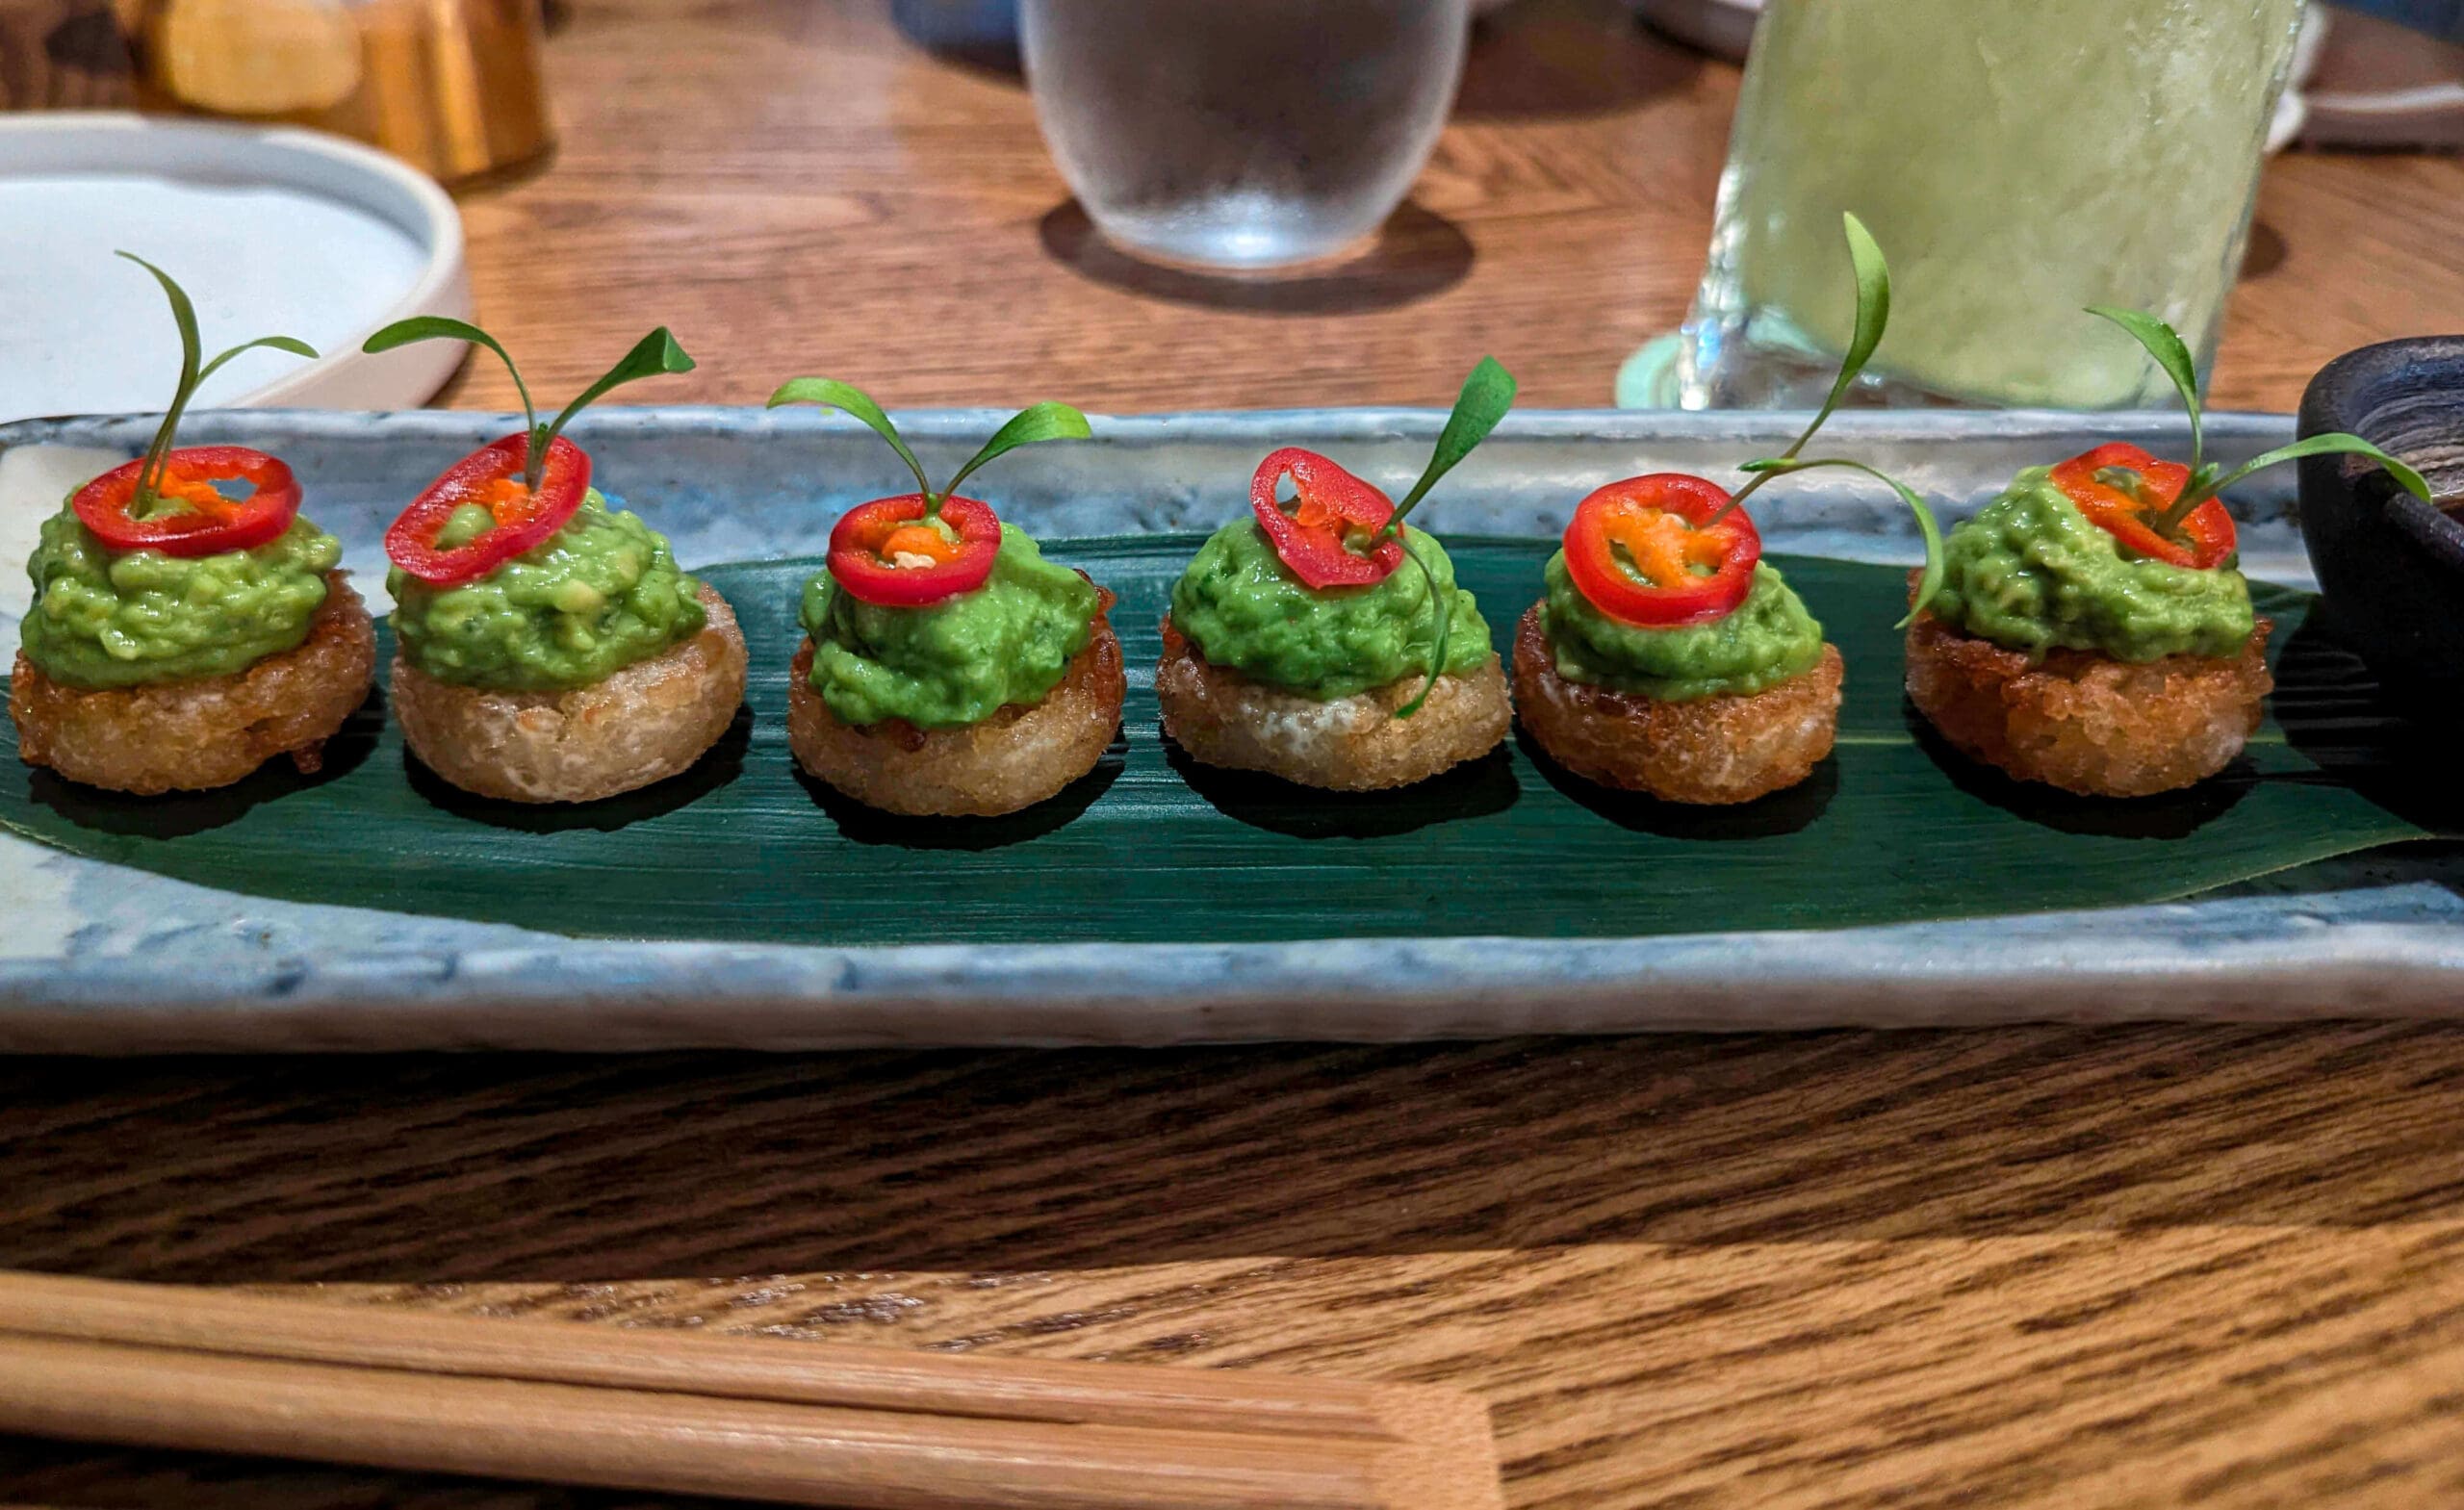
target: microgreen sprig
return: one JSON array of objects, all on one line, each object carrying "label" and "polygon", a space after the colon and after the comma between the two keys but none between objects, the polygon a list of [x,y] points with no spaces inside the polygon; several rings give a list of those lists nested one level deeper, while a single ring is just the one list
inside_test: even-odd
[{"label": "microgreen sprig", "polygon": [[540,485],[547,457],[553,441],[581,409],[620,385],[650,376],[687,372],[696,365],[664,325],[648,333],[610,370],[563,408],[550,422],[541,423],[528,390],[509,353],[498,340],[474,324],[445,317],[424,316],[393,322],[368,337],[362,350],[372,354],[426,340],[452,340],[482,346],[500,357],[513,380],[525,411],[527,441],[525,484],[534,492]]},{"label": "microgreen sprig", "polygon": [[1920,496],[1900,481],[1865,463],[1844,458],[1800,459],[1800,452],[1834,411],[1884,338],[1892,296],[1886,261],[1877,242],[1854,214],[1842,214],[1858,294],[1852,339],[1827,400],[1795,443],[1781,457],[1753,460],[1742,467],[1752,477],[1712,519],[1724,517],[1769,478],[1820,468],[1835,467],[1856,471],[1888,485],[1913,514],[1925,546],[1924,567],[1908,614],[1895,627],[1906,627],[1929,603],[1943,581],[1942,536],[1937,518]]},{"label": "microgreen sprig", "polygon": [[[2118,325],[2142,345],[2181,394],[2188,416],[2192,441],[2191,474],[2174,502],[2146,516],[2146,522],[2161,537],[2183,539],[2182,525],[2192,511],[2234,484],[2264,468],[2307,456],[2333,453],[2360,454],[2378,462],[2403,488],[2426,503],[2432,499],[2426,478],[2415,469],[2357,435],[2338,431],[2313,436],[2264,453],[2228,473],[2204,458],[2200,400],[2195,364],[2186,345],[2169,324],[2152,315],[2107,306],[2091,306],[2086,312]],[[2138,478],[2108,479],[2100,473],[2098,479],[2139,498]]]},{"label": "microgreen sprig", "polygon": [[1084,414],[1065,403],[1040,401],[1014,415],[937,492],[915,455],[904,441],[886,413],[867,394],[848,383],[823,377],[800,377],[782,384],[771,397],[766,407],[775,408],[791,403],[808,402],[847,413],[875,431],[889,444],[915,477],[928,518],[938,515],[941,505],[969,475],[993,459],[1020,446],[1058,439],[1089,439],[1092,431]]},{"label": "microgreen sprig", "polygon": [[1744,470],[1757,473],[1758,478],[1829,467],[1844,468],[1859,472],[1890,487],[1914,515],[1924,543],[1924,565],[1908,614],[1893,627],[1905,629],[1930,602],[1944,581],[1943,538],[1936,516],[1921,497],[1904,483],[1867,464],[1845,458],[1825,458],[1803,460],[1773,458],[1747,463]]},{"label": "microgreen sprig", "polygon": [[[1482,442],[1510,410],[1519,388],[1515,379],[1493,356],[1484,356],[1466,378],[1423,473],[1372,540],[1372,549],[1390,536],[1399,536],[1403,519],[1424,499],[1437,482]],[[1399,719],[1412,717],[1425,704],[1443,672],[1450,626],[1451,596],[1442,590],[1429,566],[1405,542],[1402,552],[1421,571],[1430,596],[1434,616],[1431,659],[1428,679],[1417,696],[1394,714]]]},{"label": "microgreen sprig", "polygon": [[[1853,213],[1842,213],[1843,230],[1848,243],[1856,288],[1856,306],[1851,340],[1827,398],[1803,431],[1776,462],[1792,462],[1836,409],[1883,340],[1888,321],[1891,298],[1887,266],[1881,248],[1862,222]],[[1743,469],[1755,474],[1706,524],[1714,524],[1740,505],[1767,479],[1794,469],[1756,464]]]},{"label": "microgreen sprig", "polygon": [[293,337],[275,335],[257,338],[230,348],[200,364],[201,340],[193,304],[179,284],[159,267],[123,249],[115,254],[137,265],[155,277],[168,299],[181,340],[183,356],[177,388],[141,465],[130,511],[141,517],[156,504],[179,423],[196,389],[232,359],[251,349],[274,348],[314,360],[320,356],[316,348]]},{"label": "microgreen sprig", "polygon": [[1405,518],[1442,479],[1492,432],[1511,408],[1518,392],[1517,380],[1492,356],[1483,356],[1467,377],[1436,443],[1427,466],[1373,539],[1373,545],[1399,532]]}]

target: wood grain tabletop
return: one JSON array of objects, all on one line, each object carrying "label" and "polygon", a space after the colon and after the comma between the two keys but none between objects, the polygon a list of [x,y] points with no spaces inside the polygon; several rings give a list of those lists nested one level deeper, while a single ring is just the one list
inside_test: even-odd
[{"label": "wood grain tabletop", "polygon": [[[311,1290],[334,1301],[958,1350],[1240,1366],[1466,1386],[1491,1401],[1517,1506],[2464,1505],[2464,1029],[2351,1024],[1666,1037],[1423,1046],[733,1057],[0,1062],[0,1264],[106,1276]],[[1522,0],[1477,35],[1457,118],[1387,241],[1360,267],[1273,291],[1136,270],[1094,243],[1046,160],[1016,77],[911,47],[872,6],[808,0],[571,0],[551,54],[564,145],[537,176],[466,198],[479,307],[544,393],[578,388],[651,323],[670,321],[705,365],[640,399],[757,401],[782,375],[828,370],[904,406],[1063,397],[1104,410],[1447,400],[1471,353],[1496,350],[1540,405],[1600,404],[1623,355],[1680,318],[1699,268],[1735,75],[1631,29],[1609,0]],[[2326,357],[2368,340],[2452,326],[2464,300],[2464,166],[2444,157],[2290,155],[2272,166],[2215,385],[2221,405],[2285,409]],[[0,1501],[77,1507],[610,1509],[679,1501],[0,1439]],[[496,408],[511,388],[483,366],[449,400]]]}]

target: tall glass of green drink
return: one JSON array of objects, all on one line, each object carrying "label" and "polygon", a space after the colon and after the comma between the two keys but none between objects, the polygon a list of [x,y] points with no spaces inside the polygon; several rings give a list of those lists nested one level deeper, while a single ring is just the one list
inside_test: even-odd
[{"label": "tall glass of green drink", "polygon": [[1857,213],[1890,255],[1895,315],[1867,380],[1888,400],[2102,408],[2171,401],[2166,381],[2128,336],[2080,314],[2091,303],[2149,310],[2175,326],[2206,371],[2247,232],[2267,126],[2290,61],[2302,0],[1768,0],[1742,85],[1707,270],[1676,358],[1667,396],[1689,408],[1818,403],[1850,330],[1855,294],[1836,254],[1841,211]]}]

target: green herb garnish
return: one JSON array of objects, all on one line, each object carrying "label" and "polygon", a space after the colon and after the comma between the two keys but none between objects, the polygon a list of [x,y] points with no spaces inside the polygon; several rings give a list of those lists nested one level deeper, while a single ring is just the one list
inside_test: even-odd
[{"label": "green herb garnish", "polygon": [[1373,546],[1391,534],[1399,534],[1403,521],[1436,484],[1489,435],[1511,408],[1519,389],[1515,378],[1492,356],[1483,356],[1466,378],[1424,472],[1373,540]]},{"label": "green herb garnish", "polygon": [[[1466,378],[1422,475],[1371,542],[1372,549],[1390,535],[1399,538],[1402,522],[1439,481],[1486,438],[1510,410],[1519,388],[1515,379],[1493,356],[1484,356]],[[1421,571],[1428,589],[1435,617],[1429,678],[1419,694],[1393,715],[1399,719],[1411,717],[1424,705],[1442,674],[1450,627],[1451,597],[1441,590],[1432,571],[1405,543],[1401,552]]]},{"label": "green herb garnish", "polygon": [[[1886,262],[1879,245],[1855,214],[1842,213],[1843,229],[1849,247],[1856,289],[1856,306],[1852,338],[1828,397],[1805,429],[1776,462],[1792,462],[1835,410],[1884,338],[1890,312],[1890,290]],[[1764,481],[1788,470],[1770,466],[1751,466],[1741,469],[1755,473],[1707,524],[1715,523],[1744,502]]]},{"label": "green herb garnish", "polygon": [[1913,595],[1908,614],[1894,625],[1895,628],[1906,628],[1930,602],[1944,580],[1943,541],[1938,520],[1924,500],[1908,486],[1877,469],[1861,462],[1842,458],[1797,460],[1776,458],[1747,463],[1744,470],[1767,476],[1828,467],[1847,468],[1872,477],[1889,486],[1912,512],[1924,541],[1925,556],[1917,592]]},{"label": "green herb garnish", "polygon": [[164,477],[179,423],[196,389],[232,359],[250,349],[275,348],[315,360],[319,351],[302,341],[282,335],[261,337],[231,347],[200,365],[201,341],[193,305],[179,284],[160,268],[123,249],[115,254],[142,268],[158,281],[169,301],[181,341],[183,356],[177,389],[144,458],[128,512],[141,519],[159,503],[159,487]]},{"label": "green herb garnish", "polygon": [[1741,468],[1753,476],[1712,519],[1723,517],[1770,477],[1825,467],[1846,468],[1878,479],[1892,488],[1915,517],[1925,547],[1924,567],[1909,612],[1895,627],[1906,627],[1930,601],[1943,581],[1942,538],[1936,515],[1912,489],[1867,464],[1844,458],[1799,459],[1799,453],[1834,411],[1884,338],[1892,300],[1886,261],[1878,243],[1854,214],[1843,214],[1843,223],[1858,293],[1853,338],[1827,400],[1798,439],[1781,457],[1750,461]]},{"label": "green herb garnish", "polygon": [[[2186,345],[2166,321],[2144,313],[2105,306],[2091,306],[2087,312],[2120,327],[2141,344],[2177,388],[2186,407],[2192,436],[2191,474],[2179,497],[2169,506],[2145,516],[2146,522],[2161,537],[2183,540],[2182,523],[2192,511],[2235,483],[2267,467],[2307,456],[2333,453],[2360,454],[2378,462],[2406,491],[2427,503],[2432,498],[2425,477],[2415,469],[2355,434],[2330,431],[2266,452],[2228,473],[2204,458],[2200,400],[2195,364]],[[2141,485],[2119,487],[2133,498],[2144,499]],[[2108,481],[2101,470],[2096,480]]]},{"label": "green herb garnish", "polygon": [[969,475],[993,459],[1020,446],[1052,440],[1091,438],[1091,429],[1084,414],[1070,405],[1050,401],[1039,402],[1013,416],[938,491],[935,490],[916,456],[904,441],[886,413],[867,394],[848,383],[821,377],[800,377],[782,384],[769,398],[767,408],[804,401],[847,413],[875,431],[889,444],[915,477],[928,519],[938,515],[942,503]]},{"label": "green herb garnish", "polygon": [[402,320],[382,328],[366,339],[362,350],[373,354],[422,341],[451,340],[482,346],[500,357],[513,380],[525,410],[526,444],[525,485],[535,492],[541,484],[545,462],[553,440],[581,409],[620,385],[650,376],[687,372],[697,366],[663,325],[644,336],[615,366],[563,408],[552,421],[542,425],[526,385],[508,352],[500,342],[476,325],[446,317],[426,316]]}]

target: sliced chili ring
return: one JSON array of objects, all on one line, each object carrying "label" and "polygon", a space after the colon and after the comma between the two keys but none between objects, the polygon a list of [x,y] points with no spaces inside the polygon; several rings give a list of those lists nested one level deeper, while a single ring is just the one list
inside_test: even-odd
[{"label": "sliced chili ring", "polygon": [[[167,454],[159,499],[186,503],[186,508],[160,508],[141,518],[131,514],[144,462],[141,458],[111,470],[85,485],[73,498],[72,508],[80,522],[109,549],[123,551],[148,549],[174,557],[193,557],[254,548],[281,537],[296,516],[302,492],[286,463],[247,447],[215,446],[175,449]],[[213,484],[223,481],[245,481],[254,489],[245,499],[230,499]]]},{"label": "sliced chili ring", "polygon": [[1714,483],[1685,473],[1656,473],[1611,482],[1581,499],[1562,540],[1570,577],[1588,602],[1613,620],[1640,627],[1663,628],[1711,622],[1732,611],[1750,593],[1761,548],[1758,532],[1741,508],[1713,524],[1708,522],[1729,501],[1729,494]]},{"label": "sliced chili ring", "polygon": [[[1252,509],[1281,562],[1312,589],[1373,585],[1392,574],[1404,560],[1399,529],[1365,555],[1352,550],[1347,536],[1375,533],[1390,521],[1395,507],[1385,494],[1324,456],[1297,448],[1285,448],[1267,456],[1252,476]],[[1292,512],[1287,512],[1277,496],[1282,477],[1291,475],[1296,492]]]},{"label": "sliced chili ring", "polygon": [[[2159,532],[2149,517],[2172,505],[2188,483],[2191,469],[2179,463],[2157,459],[2139,447],[2126,443],[2108,443],[2060,464],[2051,470],[2051,479],[2089,520],[2140,556],[2194,570],[2212,569],[2231,559],[2237,545],[2237,528],[2220,499],[2204,499],[2178,522],[2179,539]],[[2112,471],[2135,474],[2135,485],[2127,488],[2098,475]]]},{"label": "sliced chili ring", "polygon": [[[588,489],[592,464],[581,448],[560,435],[552,442],[537,489],[524,485],[529,438],[516,433],[479,448],[447,471],[396,518],[385,535],[384,548],[389,558],[410,576],[433,586],[448,587],[471,581],[552,537],[578,510]],[[467,542],[448,548],[438,540],[455,510],[474,503],[488,508],[495,521],[494,526]]]},{"label": "sliced chili ring", "polygon": [[875,499],[850,510],[833,528],[827,565],[837,585],[862,602],[894,607],[923,607],[978,588],[989,577],[999,550],[1002,527],[994,511],[981,501],[958,497],[943,498],[937,516],[947,534],[926,522],[926,499],[920,493]]}]

